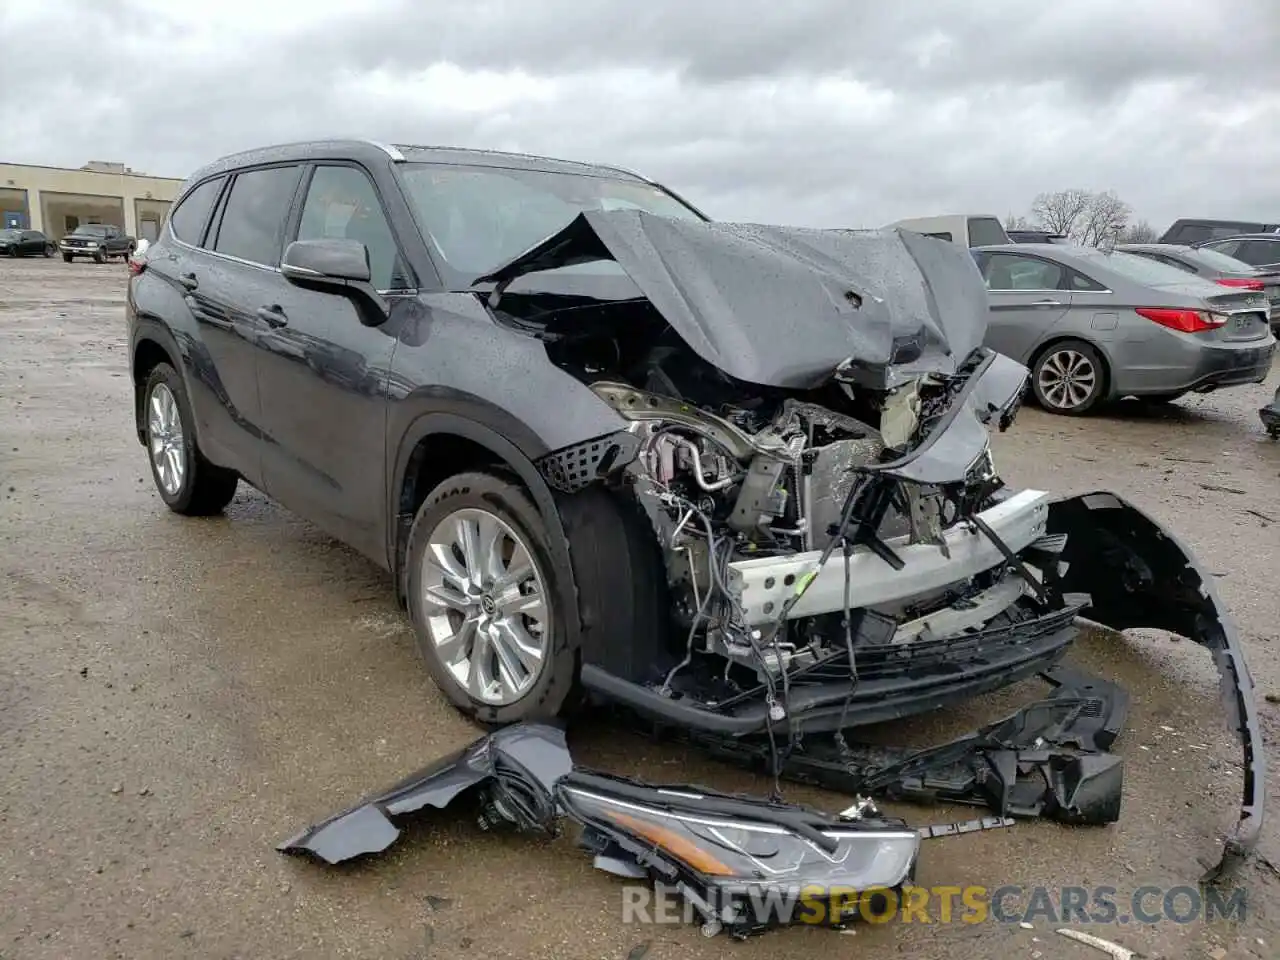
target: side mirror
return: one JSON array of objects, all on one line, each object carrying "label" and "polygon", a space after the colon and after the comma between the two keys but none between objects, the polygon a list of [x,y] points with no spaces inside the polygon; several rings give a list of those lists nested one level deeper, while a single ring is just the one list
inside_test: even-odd
[{"label": "side mirror", "polygon": [[386,319],[389,309],[385,300],[372,285],[368,250],[364,244],[351,239],[315,239],[294,241],[287,248],[281,263],[281,274],[290,282],[303,286],[352,295],[368,310],[373,310],[372,324],[365,318],[366,324],[375,325]]}]

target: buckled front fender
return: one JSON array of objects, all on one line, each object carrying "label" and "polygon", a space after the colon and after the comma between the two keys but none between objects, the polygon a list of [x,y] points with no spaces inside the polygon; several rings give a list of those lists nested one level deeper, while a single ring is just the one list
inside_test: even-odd
[{"label": "buckled front fender", "polygon": [[1258,843],[1264,812],[1265,759],[1253,681],[1247,667],[1236,628],[1216,592],[1212,579],[1182,542],[1145,513],[1111,492],[1096,492],[1054,502],[1049,509],[1048,532],[1068,534],[1064,560],[1070,565],[1063,579],[1063,590],[1090,594],[1091,602],[1081,615],[1114,629],[1153,628],[1180,634],[1210,650],[1220,675],[1222,699],[1229,724],[1242,743],[1244,784],[1241,811],[1235,832],[1227,839],[1221,860],[1206,873],[1201,882],[1215,882],[1236,870]]}]

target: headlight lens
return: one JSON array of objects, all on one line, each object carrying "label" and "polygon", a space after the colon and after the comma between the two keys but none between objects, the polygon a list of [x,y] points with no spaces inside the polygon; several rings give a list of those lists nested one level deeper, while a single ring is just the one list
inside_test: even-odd
[{"label": "headlight lens", "polygon": [[[920,839],[911,828],[868,824],[864,828],[792,813],[774,818],[778,807],[758,802],[762,818],[753,820],[749,808],[729,814],[717,813],[713,798],[648,787],[653,803],[609,796],[602,790],[561,783],[559,798],[572,817],[619,843],[643,863],[647,854],[695,874],[712,902],[722,907],[736,897],[752,897],[768,891],[785,899],[895,889],[911,879]],[[707,812],[691,809],[706,804]],[[733,801],[736,808],[745,801]]]}]

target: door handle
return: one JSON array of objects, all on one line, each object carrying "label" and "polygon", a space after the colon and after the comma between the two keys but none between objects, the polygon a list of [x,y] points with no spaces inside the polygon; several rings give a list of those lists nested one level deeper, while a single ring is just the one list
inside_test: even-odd
[{"label": "door handle", "polygon": [[1030,306],[1035,307],[1040,307],[1063,306],[1062,302],[1052,299],[1043,299],[1031,303]]},{"label": "door handle", "polygon": [[287,325],[287,318],[282,308],[278,305],[272,305],[259,307],[256,312],[257,317],[273,329]]},{"label": "door handle", "polygon": [[179,276],[179,280],[182,286],[189,291],[193,291],[198,288],[199,284],[197,279],[194,273],[186,273]]}]

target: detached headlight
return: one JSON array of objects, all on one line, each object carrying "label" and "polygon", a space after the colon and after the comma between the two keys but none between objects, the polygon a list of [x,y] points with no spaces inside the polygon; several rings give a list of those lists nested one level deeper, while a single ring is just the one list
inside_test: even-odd
[{"label": "detached headlight", "polygon": [[600,775],[575,772],[558,785],[558,799],[566,814],[587,827],[586,840],[615,872],[638,876],[618,867],[633,864],[678,888],[706,920],[736,927],[753,928],[797,922],[841,923],[866,910],[861,900],[894,891],[912,879],[920,841],[917,832],[892,821],[844,822],[806,808],[719,795],[651,787]]}]

